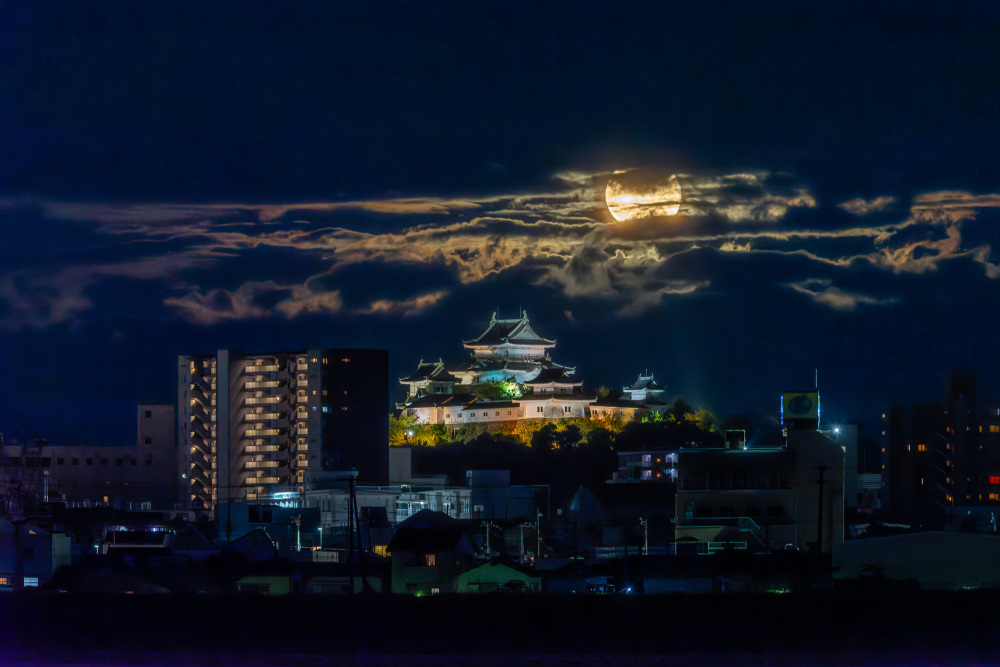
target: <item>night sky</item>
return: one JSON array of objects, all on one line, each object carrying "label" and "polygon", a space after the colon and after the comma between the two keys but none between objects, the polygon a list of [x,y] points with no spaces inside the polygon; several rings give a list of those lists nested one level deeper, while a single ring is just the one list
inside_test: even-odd
[{"label": "night sky", "polygon": [[[981,395],[1000,394],[1000,256],[1000,48],[1000,14],[993,3],[842,3],[816,10],[811,3],[225,2],[50,3],[29,1],[0,4],[0,429],[61,444],[133,442],[136,402],[176,400],[175,355],[345,346],[389,348],[392,378],[405,376],[421,358],[458,362],[494,311],[510,319],[524,308],[540,335],[557,339],[553,360],[574,367],[588,387],[622,387],[647,368],[672,393],[721,416],[758,410],[776,416],[780,391],[812,387],[817,368],[825,420],[875,423],[888,402],[939,399],[951,368],[976,368]],[[676,212],[638,206],[632,219],[616,222],[605,201],[609,179],[643,193],[656,183],[680,187]]]}]

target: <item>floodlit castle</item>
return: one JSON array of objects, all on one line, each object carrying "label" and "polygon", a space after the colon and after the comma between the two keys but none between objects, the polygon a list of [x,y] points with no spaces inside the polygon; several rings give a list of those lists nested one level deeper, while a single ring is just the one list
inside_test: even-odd
[{"label": "floodlit castle", "polygon": [[576,369],[553,362],[549,354],[556,341],[540,337],[530,325],[526,311],[517,319],[498,319],[495,312],[485,331],[477,337],[462,344],[471,352],[466,362],[448,369],[443,362],[419,362],[415,372],[399,381],[410,391],[407,400],[400,406],[404,414],[415,417],[420,424],[443,424],[454,427],[469,423],[505,421],[523,419],[559,419],[587,416],[594,399],[582,393],[582,382],[572,377]]}]

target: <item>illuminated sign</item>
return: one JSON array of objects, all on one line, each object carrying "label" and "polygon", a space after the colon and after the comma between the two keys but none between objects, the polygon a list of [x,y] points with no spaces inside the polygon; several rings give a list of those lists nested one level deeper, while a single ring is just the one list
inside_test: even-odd
[{"label": "illuminated sign", "polygon": [[820,417],[819,391],[807,391],[805,392],[787,392],[782,394],[781,409],[783,425],[792,420],[814,420],[818,422]]},{"label": "illuminated sign", "polygon": [[271,494],[271,498],[277,500],[281,500],[295,498],[299,496],[298,492],[278,492]]}]

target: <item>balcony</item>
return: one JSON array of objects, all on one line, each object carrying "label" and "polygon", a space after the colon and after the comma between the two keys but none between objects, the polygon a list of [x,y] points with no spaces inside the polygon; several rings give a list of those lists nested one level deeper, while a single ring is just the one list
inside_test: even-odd
[{"label": "balcony", "polygon": [[254,438],[259,437],[279,436],[284,434],[287,429],[281,428],[248,428],[243,434],[244,437]]},{"label": "balcony", "polygon": [[280,446],[276,444],[262,444],[260,445],[248,445],[244,447],[242,453],[249,454],[267,453],[280,451]]},{"label": "balcony", "polygon": [[273,380],[248,381],[243,385],[244,390],[251,390],[280,387],[281,381],[276,379]]},{"label": "balcony", "polygon": [[265,396],[261,397],[251,397],[244,399],[243,403],[248,406],[263,405],[274,405],[280,403],[283,398],[279,396]]},{"label": "balcony", "polygon": [[270,460],[266,460],[264,461],[247,461],[244,465],[244,469],[257,469],[276,468],[280,465],[278,461]]},{"label": "balcony", "polygon": [[278,412],[261,412],[259,413],[248,413],[244,419],[249,422],[254,421],[268,421],[281,419],[284,415]]},{"label": "balcony", "polygon": [[243,370],[243,374],[248,375],[253,375],[273,372],[277,372],[282,369],[280,366],[272,362],[265,365],[259,365],[245,366]]}]

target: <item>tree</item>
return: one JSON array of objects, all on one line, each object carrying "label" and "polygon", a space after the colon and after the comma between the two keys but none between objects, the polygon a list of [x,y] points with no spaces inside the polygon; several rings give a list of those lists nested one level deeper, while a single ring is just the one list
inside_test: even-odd
[{"label": "tree", "polygon": [[551,423],[545,425],[534,433],[531,438],[531,446],[534,451],[541,453],[546,453],[551,451],[556,440],[555,428]]},{"label": "tree", "polygon": [[416,426],[416,417],[410,415],[402,414],[398,417],[391,414],[389,416],[389,446],[399,446],[408,444],[409,434]]}]

